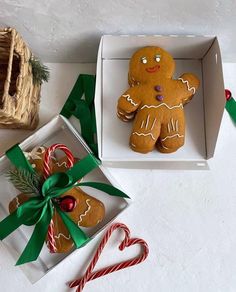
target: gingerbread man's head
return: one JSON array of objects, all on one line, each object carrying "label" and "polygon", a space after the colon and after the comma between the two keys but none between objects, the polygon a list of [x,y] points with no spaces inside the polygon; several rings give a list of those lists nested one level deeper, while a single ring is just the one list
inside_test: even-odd
[{"label": "gingerbread man's head", "polygon": [[138,82],[142,83],[154,81],[160,76],[167,78],[172,78],[175,68],[175,62],[171,55],[167,52],[161,48],[152,46],[142,48],[135,53],[132,57],[130,61],[129,74],[130,79],[134,81],[134,82]]}]

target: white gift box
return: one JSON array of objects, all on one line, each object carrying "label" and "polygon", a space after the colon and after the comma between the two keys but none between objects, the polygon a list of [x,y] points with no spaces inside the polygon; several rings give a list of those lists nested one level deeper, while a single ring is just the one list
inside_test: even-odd
[{"label": "white gift box", "polygon": [[[60,115],[58,115],[21,143],[20,146],[23,151],[31,151],[34,147],[42,145],[49,146],[55,143],[63,143],[70,149],[75,157],[82,158],[92,152],[78,133],[78,132],[67,119]],[[125,198],[111,196],[98,190],[87,187],[80,187],[90,195],[102,201],[105,206],[105,217],[97,226],[90,228],[81,228],[90,238],[94,237],[116,218],[116,216],[128,207],[128,202]],[[69,255],[68,253],[62,254],[51,254],[45,244],[37,260],[37,261],[19,266],[26,275],[29,280],[33,283],[37,281],[56,265]],[[6,156],[0,158],[0,179],[1,189],[0,212],[0,221],[9,215],[8,207],[11,200],[17,196],[19,192],[7,178],[6,173],[12,165]],[[3,244],[13,257],[15,262],[16,262],[27,243],[32,233],[34,226],[22,226],[6,238],[3,240]],[[109,173],[103,166],[99,166],[84,177],[82,182],[101,182],[111,184],[117,188],[121,189],[114,180]]]},{"label": "white gift box", "polygon": [[[97,63],[95,102],[97,125],[99,156],[104,166],[114,167],[135,168],[183,169],[208,169],[208,165],[207,160],[213,157],[225,104],[223,75],[220,48],[216,37],[202,36],[145,36],[141,35],[135,36],[124,35],[120,36],[110,36],[108,35],[101,38],[98,54]],[[129,147],[129,137],[131,132],[132,122],[128,123],[124,123],[117,118],[116,111],[118,98],[129,88],[127,77],[129,60],[133,53],[138,49],[145,46],[158,46],[168,51],[173,56],[176,61],[176,69],[174,79],[186,72],[194,73],[200,80],[200,87],[190,103],[186,105],[185,109],[186,121],[186,130],[185,145],[176,152],[169,154],[162,154],[155,150],[147,154],[143,154],[132,151]]]}]

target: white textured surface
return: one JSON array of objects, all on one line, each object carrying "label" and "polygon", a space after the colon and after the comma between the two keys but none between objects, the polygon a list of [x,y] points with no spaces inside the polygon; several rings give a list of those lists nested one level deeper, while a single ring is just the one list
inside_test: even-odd
[{"label": "white textured surface", "polygon": [[234,32],[234,28],[236,24],[236,4],[235,0],[188,0],[168,0],[164,1],[140,0],[123,0],[119,1],[93,0],[70,0],[66,1],[58,0],[42,0],[38,1],[26,0],[0,0],[0,26],[4,25],[16,27],[28,42],[36,55],[40,57],[45,61],[56,62],[87,61],[96,60],[96,56],[99,39],[102,34],[175,34],[218,35],[219,38],[224,60],[236,61],[236,54],[235,50],[236,42],[236,36]]},{"label": "white textured surface", "polygon": [[[236,219],[235,215],[236,201],[235,167],[236,159],[236,128],[225,112],[219,138],[215,158],[209,161],[211,171],[184,171],[133,170],[113,169],[109,170],[117,180],[129,193],[133,194],[134,204],[117,219],[127,224],[132,231],[133,235],[143,237],[150,244],[150,255],[147,261],[140,265],[91,282],[86,286],[84,291],[91,291],[102,292],[106,291],[167,292],[236,292],[235,272],[236,268],[236,255],[235,251],[236,241]],[[33,286],[28,281],[18,269],[8,254],[0,246],[0,275],[1,291],[38,292],[59,292],[70,291],[64,283],[82,273],[82,267],[88,260],[98,241],[100,237],[93,241],[84,248],[77,251],[74,256],[69,258]],[[64,64],[57,65],[53,64],[50,84],[44,86],[41,111],[42,123],[47,121],[60,109],[70,90],[78,72],[89,73],[94,72],[94,65]],[[116,235],[102,257],[100,267],[121,259],[120,252],[114,252]],[[236,64],[224,64],[225,84],[236,94],[235,76],[236,72]],[[16,143],[15,132],[0,130],[1,147],[1,153],[11,144]],[[18,137],[25,135],[18,131]],[[131,249],[129,255],[136,251]]]}]

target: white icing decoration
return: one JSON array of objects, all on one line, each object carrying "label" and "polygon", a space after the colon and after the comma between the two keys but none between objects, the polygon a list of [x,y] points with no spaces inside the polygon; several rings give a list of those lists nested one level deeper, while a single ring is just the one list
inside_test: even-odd
[{"label": "white icing decoration", "polygon": [[133,118],[133,114],[132,116],[126,116],[125,114],[125,117],[129,120]]},{"label": "white icing decoration", "polygon": [[57,239],[58,239],[62,236],[63,237],[67,240],[70,240],[71,238],[70,234],[68,237],[62,233],[58,233],[60,234],[53,236]]},{"label": "white icing decoration", "polygon": [[135,103],[132,98],[131,98],[129,94],[127,95],[121,95],[126,98],[126,100],[132,104],[132,105],[137,106],[138,104],[139,103]]},{"label": "white icing decoration", "polygon": [[147,62],[147,58],[145,56],[141,58],[141,62],[144,64],[148,63]]},{"label": "white icing decoration", "polygon": [[140,82],[136,81],[133,76],[132,78],[131,76],[131,79],[133,82],[131,86],[132,87],[134,87],[136,85],[140,85]]},{"label": "white icing decoration", "polygon": [[127,119],[131,119],[135,116],[134,115],[133,113],[126,115],[123,113],[119,111],[118,110],[119,115],[123,117],[126,117]]},{"label": "white icing decoration", "polygon": [[132,135],[145,136],[151,136],[151,137],[155,142],[155,139],[152,133],[141,133],[136,132],[132,133]]},{"label": "white icing decoration", "polygon": [[139,128],[143,128],[144,123],[144,119],[141,124],[141,127]]},{"label": "white icing decoration", "polygon": [[165,138],[161,139],[161,141],[165,141],[166,139],[170,139],[175,137],[182,138],[185,136],[183,135],[181,135],[177,133],[178,134],[175,134],[171,136],[166,136]]},{"label": "white icing decoration", "polygon": [[124,116],[122,116],[118,113],[117,112],[117,116],[122,119],[122,120],[126,122],[130,120],[124,118]]},{"label": "white icing decoration", "polygon": [[176,120],[176,130],[178,133],[178,120]]},{"label": "white icing decoration", "polygon": [[155,118],[151,127],[151,131],[152,131],[156,122],[156,118]]},{"label": "white icing decoration", "polygon": [[189,82],[188,80],[184,80],[183,78],[177,78],[182,81],[182,83],[186,84],[187,86],[188,91],[194,92],[193,93],[194,95],[196,91],[195,87],[190,87]]},{"label": "white icing decoration", "polygon": [[132,119],[134,116],[134,114],[128,114],[130,115],[126,115],[124,116],[128,119]]},{"label": "white icing decoration", "polygon": [[165,103],[162,103],[158,105],[143,105],[140,110],[141,110],[145,108],[157,108],[163,106],[167,107],[169,109],[179,108],[183,108],[183,107],[182,103],[178,104],[180,105],[170,106]]},{"label": "white icing decoration", "polygon": [[90,210],[91,209],[91,205],[89,203],[90,199],[87,199],[86,202],[86,204],[88,207],[83,214],[81,214],[79,218],[78,225],[79,227],[79,223],[81,223],[83,219],[82,217],[85,217]]},{"label": "white icing decoration", "polygon": [[167,126],[168,128],[168,133],[170,133],[170,127],[169,122]]},{"label": "white icing decoration", "polygon": [[15,197],[16,203],[16,207],[17,209],[20,205],[18,197]]},{"label": "white icing decoration", "polygon": [[131,144],[135,149],[136,147],[136,145],[132,143]]},{"label": "white icing decoration", "polygon": [[147,119],[145,129],[149,128],[148,127],[150,117],[150,113],[147,117]]},{"label": "white icing decoration", "polygon": [[65,166],[63,167],[68,168],[67,165],[67,163],[65,161],[60,163],[58,162],[55,164],[59,167]]},{"label": "white icing decoration", "polygon": [[174,121],[172,117],[171,120],[172,130],[175,131]]},{"label": "white icing decoration", "polygon": [[44,153],[45,152],[45,148],[41,146],[39,148],[38,146],[34,148],[33,149],[31,152],[23,152],[25,156],[27,159],[28,160],[32,159],[33,160],[38,160],[36,159],[40,160],[42,159],[40,155]]}]

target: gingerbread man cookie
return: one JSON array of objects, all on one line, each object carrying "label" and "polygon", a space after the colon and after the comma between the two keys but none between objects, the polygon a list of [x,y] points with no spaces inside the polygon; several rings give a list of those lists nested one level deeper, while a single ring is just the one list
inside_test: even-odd
[{"label": "gingerbread man cookie", "polygon": [[[57,199],[58,204],[63,211],[67,213],[70,218],[80,227],[94,227],[102,221],[105,215],[105,208],[103,203],[97,199],[87,194],[78,187],[75,187],[65,193]],[[64,253],[69,251],[74,247],[74,243],[69,233],[60,216],[56,210],[54,210],[54,214],[52,219],[54,232],[53,233],[54,241],[53,239],[55,249],[57,253]],[[46,148],[44,147],[37,147],[30,152],[24,154],[25,155],[35,170],[42,175],[43,171],[43,164]],[[67,158],[63,157],[59,159],[52,157],[51,164],[52,173],[61,172],[66,172],[68,169],[67,162]],[[30,195],[21,193],[12,200],[9,204],[9,212],[11,213],[15,211],[18,207],[29,199]],[[47,234],[46,243],[49,239]]]},{"label": "gingerbread man cookie", "polygon": [[174,152],[184,145],[185,135],[185,118],[183,106],[190,101],[200,84],[198,78],[193,74],[189,73],[185,73],[176,80],[172,79],[175,69],[175,62],[172,56],[160,47],[145,47],[137,51],[132,57],[130,61],[129,68],[128,80],[130,87],[118,100],[117,111],[118,117],[123,121],[127,122],[134,119],[132,132],[130,138],[130,146],[132,150],[142,153],[147,153],[153,150],[155,146],[161,153],[169,153]]}]

